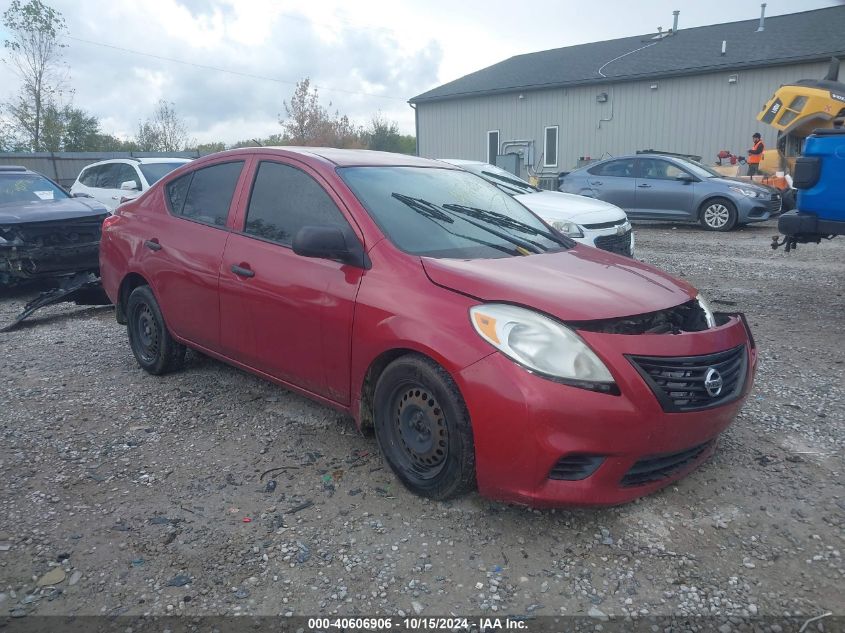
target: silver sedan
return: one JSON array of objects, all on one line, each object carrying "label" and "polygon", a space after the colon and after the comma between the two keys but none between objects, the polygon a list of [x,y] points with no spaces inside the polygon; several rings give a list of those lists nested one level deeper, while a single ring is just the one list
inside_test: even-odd
[{"label": "silver sedan", "polygon": [[640,219],[682,221],[697,221],[708,230],[728,231],[741,224],[764,221],[781,210],[781,195],[776,189],[747,181],[728,178],[702,164],[673,156],[654,154],[638,154],[607,159],[575,170],[562,176],[560,191],[594,197],[621,207],[632,220]]}]

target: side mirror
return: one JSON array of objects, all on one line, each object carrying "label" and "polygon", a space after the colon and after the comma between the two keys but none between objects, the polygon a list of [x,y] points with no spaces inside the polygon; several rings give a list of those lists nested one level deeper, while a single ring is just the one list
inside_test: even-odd
[{"label": "side mirror", "polygon": [[294,253],[301,256],[339,261],[343,263],[361,268],[370,268],[369,260],[357,239],[348,240],[339,227],[319,226],[303,226],[294,237],[292,245]]},{"label": "side mirror", "polygon": [[686,184],[688,184],[698,181],[695,177],[691,175],[686,173],[682,173],[676,177],[676,180],[680,181]]},{"label": "side mirror", "polygon": [[83,192],[75,192],[70,195],[74,198],[92,198],[94,197],[90,194]]},{"label": "side mirror", "polygon": [[121,183],[120,188],[122,190],[134,191],[139,189],[137,183],[133,180],[128,180],[130,181],[125,181]]}]

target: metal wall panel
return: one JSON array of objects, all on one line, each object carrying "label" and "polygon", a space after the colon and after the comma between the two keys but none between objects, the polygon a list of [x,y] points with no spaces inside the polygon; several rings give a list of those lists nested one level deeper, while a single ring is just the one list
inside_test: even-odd
[{"label": "metal wall panel", "polygon": [[[486,160],[487,130],[500,130],[500,141],[530,140],[534,142],[533,165],[542,166],[543,136],[545,126],[560,125],[558,168],[545,168],[546,174],[572,169],[581,156],[598,157],[631,153],[639,149],[655,149],[700,155],[706,163],[713,163],[718,150],[726,149],[743,156],[750,146],[752,133],[759,130],[767,147],[774,147],[776,132],[755,119],[767,100],[780,85],[804,78],[821,78],[827,70],[827,62],[670,78],[653,81],[641,81],[527,92],[468,98],[418,104],[420,156],[432,158],[455,158]],[[608,93],[607,103],[596,102],[599,93]],[[736,75],[736,83],[729,83],[730,75]]]}]

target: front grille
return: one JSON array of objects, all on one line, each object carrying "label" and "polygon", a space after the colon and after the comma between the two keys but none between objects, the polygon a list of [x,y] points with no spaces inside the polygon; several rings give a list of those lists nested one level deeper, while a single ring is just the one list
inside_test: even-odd
[{"label": "front grille", "polygon": [[555,480],[559,480],[576,481],[585,479],[594,473],[604,460],[604,456],[581,454],[573,454],[561,458],[550,471],[549,478]]},{"label": "front grille", "polygon": [[679,452],[648,457],[638,461],[629,469],[620,482],[623,487],[639,486],[669,478],[685,469],[699,459],[711,445],[712,441]]},{"label": "front grille", "polygon": [[[650,387],[660,403],[665,412],[680,412],[706,409],[726,404],[738,398],[744,386],[747,370],[747,356],[744,344],[730,350],[704,356],[682,357],[656,357],[628,356],[629,359]],[[717,390],[716,378],[721,378],[721,388]]]},{"label": "front grille", "polygon": [[780,213],[782,205],[782,200],[780,194],[773,194],[772,199],[765,204],[767,210],[771,213]]},{"label": "front grille", "polygon": [[66,246],[95,243],[100,242],[102,222],[107,215],[65,220],[24,223],[12,227],[27,246],[47,247],[56,246]]},{"label": "front grille", "polygon": [[621,255],[630,256],[631,250],[631,238],[632,232],[628,231],[622,235],[616,235],[600,236],[595,239],[595,246],[600,249]]},{"label": "front grille", "polygon": [[617,226],[627,224],[627,219],[623,218],[624,219],[606,222],[590,224],[581,224],[584,228],[596,230],[601,229],[612,228]]}]

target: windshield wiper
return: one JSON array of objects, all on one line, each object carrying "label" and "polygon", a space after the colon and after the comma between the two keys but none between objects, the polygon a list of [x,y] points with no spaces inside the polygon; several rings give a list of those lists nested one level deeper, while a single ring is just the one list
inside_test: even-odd
[{"label": "windshield wiper", "polygon": [[454,224],[454,218],[440,210],[435,204],[423,199],[408,196],[394,192],[391,195],[405,204],[410,208],[424,217],[436,223],[447,232],[451,234],[468,240],[506,253],[512,256],[516,254],[521,255],[526,255],[523,249],[514,251],[499,244],[495,244],[481,239],[456,232],[439,223],[443,222]]},{"label": "windshield wiper", "polygon": [[424,199],[407,196],[395,192],[391,195],[406,203],[410,201],[419,204],[424,205],[429,208],[438,211],[446,211],[453,217],[457,217],[464,221],[504,240],[520,249],[535,253],[540,253],[548,249],[535,242],[516,237],[505,232],[497,230],[482,223],[468,218],[463,214],[458,212],[453,207],[461,208],[463,205],[438,205]]},{"label": "windshield wiper", "polygon": [[[536,228],[513,218],[497,212],[464,205],[452,204],[443,204],[443,208],[449,211],[453,211],[457,213],[469,215],[480,220],[508,228],[521,231],[546,238],[568,248],[574,246],[564,236],[555,234],[551,232]],[[536,244],[542,248],[543,247],[535,242],[531,241],[532,244]]]},{"label": "windshield wiper", "polygon": [[481,174],[488,177],[493,178],[514,188],[517,188],[523,192],[527,189],[531,192],[538,192],[540,189],[530,184],[520,180],[510,178],[491,172],[482,170]]}]

